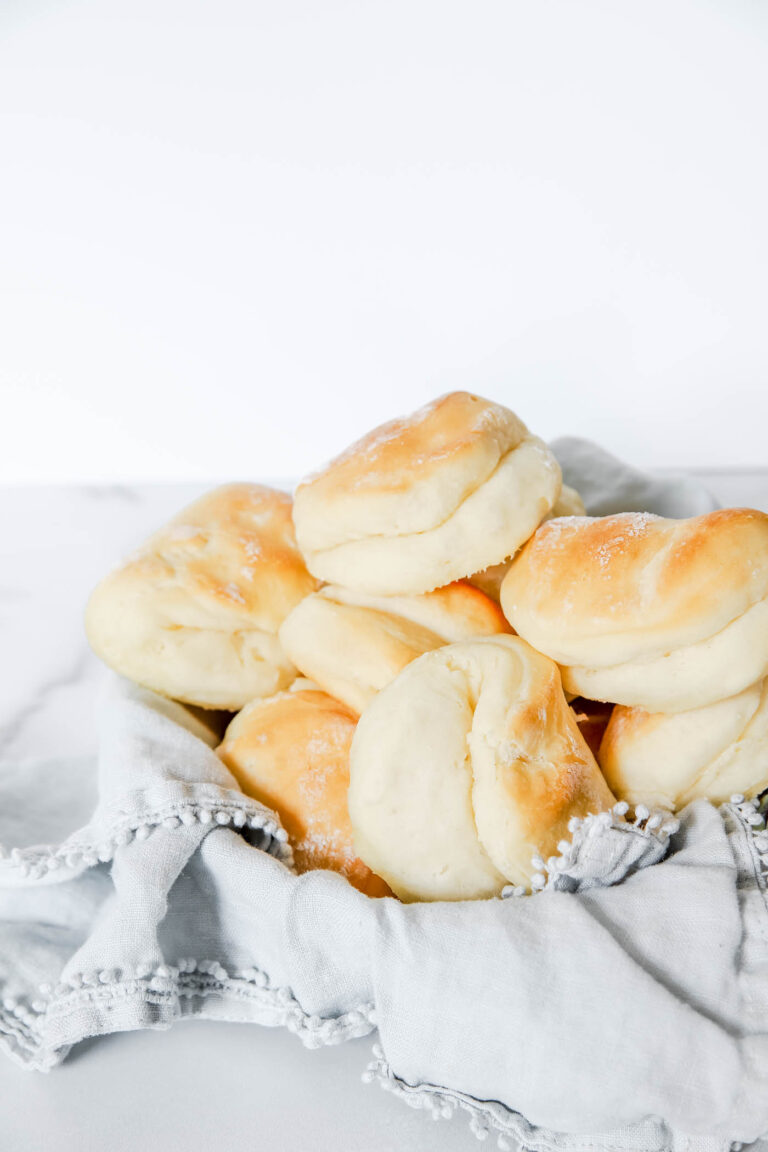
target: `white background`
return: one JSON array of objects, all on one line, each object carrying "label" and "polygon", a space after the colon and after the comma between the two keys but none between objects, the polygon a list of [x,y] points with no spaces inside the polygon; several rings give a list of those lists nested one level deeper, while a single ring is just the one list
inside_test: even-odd
[{"label": "white background", "polygon": [[764,465],[768,401],[768,6],[760,0],[388,0],[350,3],[311,0],[1,0],[0,16],[0,481],[296,477],[373,424],[452,388],[468,388],[506,401],[541,435],[588,434],[639,464]]}]

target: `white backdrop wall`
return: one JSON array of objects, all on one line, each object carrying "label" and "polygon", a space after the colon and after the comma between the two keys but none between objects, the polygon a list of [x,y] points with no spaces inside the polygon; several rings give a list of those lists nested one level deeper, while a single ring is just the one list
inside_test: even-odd
[{"label": "white backdrop wall", "polygon": [[388,0],[350,3],[314,0],[7,0],[0,5],[0,385],[2,392],[0,478],[6,482],[297,476],[373,424],[451,388],[466,388],[500,398],[546,438],[569,432],[591,436],[636,462],[660,465],[768,465],[768,6],[758,0]]}]

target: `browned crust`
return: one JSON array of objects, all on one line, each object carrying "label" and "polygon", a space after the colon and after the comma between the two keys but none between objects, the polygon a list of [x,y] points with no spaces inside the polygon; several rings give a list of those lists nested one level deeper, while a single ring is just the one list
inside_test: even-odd
[{"label": "browned crust", "polygon": [[686,644],[713,634],[765,596],[768,589],[768,516],[754,509],[724,509],[686,520],[672,520],[641,513],[627,513],[601,518],[572,517],[553,520],[540,526],[513,561],[502,586],[501,603],[512,625],[534,644],[550,634],[562,638],[562,645],[606,636],[627,634],[638,651],[650,650],[657,631],[683,636]]},{"label": "browned crust", "polygon": [[412,487],[415,469],[422,478],[472,453],[479,441],[502,431],[508,436],[510,428],[514,429],[514,441],[519,442],[526,435],[527,429],[511,412],[474,394],[458,391],[443,395],[412,414],[383,423],[355,442],[322,469],[305,480],[296,492],[311,487],[315,497],[332,500],[338,494],[346,494],[353,488],[375,489],[380,492],[395,494],[407,491]]},{"label": "browned crust", "polygon": [[390,888],[355,855],[347,805],[349,778],[349,750],[357,719],[351,710],[322,691],[302,690],[283,693],[247,706],[230,725],[217,752],[245,792],[278,813],[292,844],[297,871],[326,868],[342,873],[354,887],[370,896],[391,895]]}]

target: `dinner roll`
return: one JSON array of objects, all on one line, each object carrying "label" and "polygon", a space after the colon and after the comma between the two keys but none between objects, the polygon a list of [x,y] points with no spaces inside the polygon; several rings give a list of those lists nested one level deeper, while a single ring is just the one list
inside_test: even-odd
[{"label": "dinner roll", "polygon": [[677,809],[702,796],[716,803],[727,801],[735,792],[754,797],[768,785],[768,682],[767,678],[734,696],[704,707],[672,715],[649,713],[641,709],[618,706],[614,710],[599,751],[599,760],[606,777],[617,796],[630,802]]},{"label": "dinner roll", "polygon": [[260,485],[241,483],[215,489],[181,512],[96,587],[86,609],[86,631],[93,650],[119,673],[164,695],[207,708],[236,710],[255,697],[271,694],[290,683],[296,672],[278,642],[277,631],[284,618],[317,585],[306,569],[294,539],[290,495]]},{"label": "dinner roll", "polygon": [[561,488],[561,471],[551,451],[510,410],[464,391],[444,395],[415,413],[376,428],[319,472],[303,481],[295,492],[294,517],[298,542],[310,571],[322,580],[372,594],[418,594],[442,586],[504,560],[519,548],[554,505]]},{"label": "dinner roll", "polygon": [[541,526],[512,563],[501,589],[501,604],[508,619],[520,635],[563,666],[563,683],[568,692],[663,713],[690,710],[736,694],[768,674],[768,516],[752,509],[724,509],[686,520],[671,520],[643,513],[626,513],[598,519],[578,517],[553,520]]},{"label": "dinner roll", "polygon": [[[489,567],[468,577],[470,583],[499,603],[501,585],[512,560],[506,560],[501,563]],[[560,494],[553,508],[545,519],[549,519],[562,516],[581,515],[585,513],[584,505],[578,492],[570,486],[563,484]]]},{"label": "dinner roll", "polygon": [[375,598],[330,584],[301,601],[280,627],[279,639],[290,660],[307,676],[359,714],[384,687],[415,657],[450,642],[511,631],[498,605],[466,582],[458,582],[420,596]]},{"label": "dinner roll", "polygon": [[555,854],[559,841],[568,836],[569,818],[611,808],[614,800],[564,698],[557,665],[515,636],[495,636],[442,647],[419,657],[373,700],[360,719],[352,744],[349,806],[358,856],[383,877],[403,900],[456,900],[496,896],[507,883],[528,883],[536,871],[531,856]]},{"label": "dinner roll", "polygon": [[295,866],[300,873],[320,867],[340,872],[359,890],[375,897],[390,894],[388,887],[355,854],[347,804],[349,777],[349,750],[357,719],[346,707],[323,692],[306,690],[286,691],[267,699],[252,701],[230,722],[218,753],[245,792],[278,813],[293,846]]}]

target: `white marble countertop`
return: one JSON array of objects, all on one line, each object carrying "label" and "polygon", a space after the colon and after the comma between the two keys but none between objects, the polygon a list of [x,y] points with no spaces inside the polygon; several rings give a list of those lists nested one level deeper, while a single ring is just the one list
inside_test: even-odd
[{"label": "white marble countertop", "polygon": [[[119,1035],[81,1045],[63,1066],[47,1076],[23,1072],[5,1058],[0,1059],[0,1145],[14,1152],[36,1152],[46,1146],[58,1152],[127,1152],[136,1148],[206,1152],[212,1149],[278,1147],[284,1152],[395,1152],[467,1152],[477,1144],[462,1121],[434,1125],[427,1114],[410,1110],[375,1087],[363,1087],[359,1077],[368,1059],[370,1040],[309,1053],[289,1034],[242,1025],[199,1023],[180,1025],[168,1032]],[[85,642],[81,619],[88,593],[103,573],[147,534],[204,489],[199,485],[0,489],[0,634],[2,638],[0,710],[0,772],[3,761],[85,754],[95,751],[95,702],[102,669]],[[768,469],[761,471],[696,473],[724,505],[748,505],[768,511]]]}]

